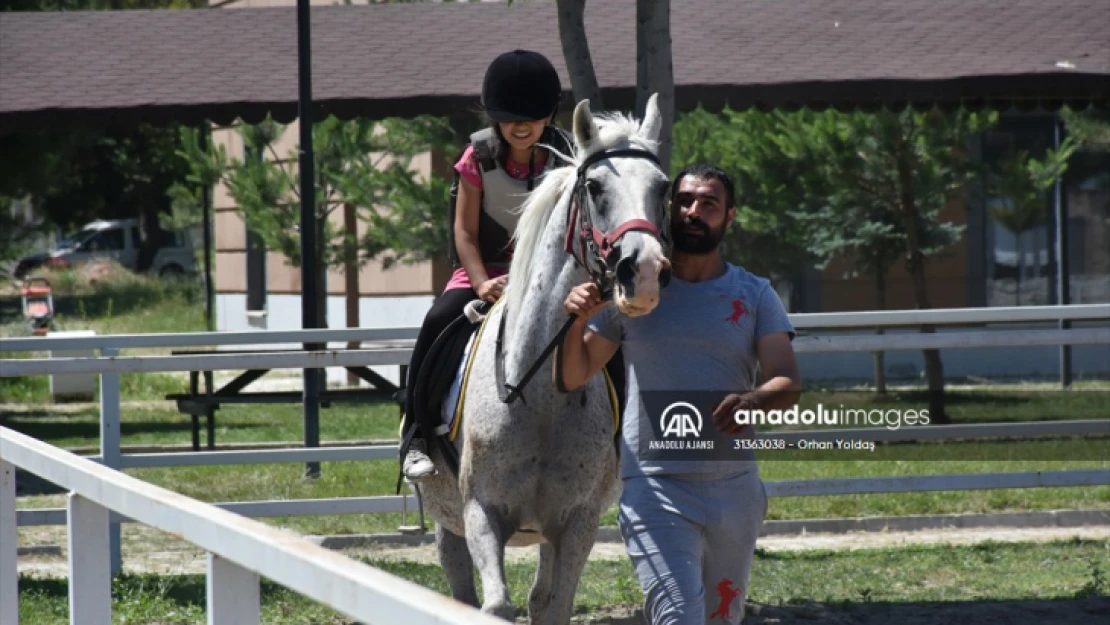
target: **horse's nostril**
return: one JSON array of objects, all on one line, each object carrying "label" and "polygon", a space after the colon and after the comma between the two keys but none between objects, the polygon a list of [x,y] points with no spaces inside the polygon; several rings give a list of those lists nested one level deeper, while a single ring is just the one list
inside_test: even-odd
[{"label": "horse's nostril", "polygon": [[669,284],[671,277],[671,271],[670,267],[666,267],[660,272],[659,277],[660,288],[666,288]]},{"label": "horse's nostril", "polygon": [[628,286],[633,284],[636,274],[636,263],[634,258],[624,258],[619,261],[616,268],[616,278],[618,283]]}]

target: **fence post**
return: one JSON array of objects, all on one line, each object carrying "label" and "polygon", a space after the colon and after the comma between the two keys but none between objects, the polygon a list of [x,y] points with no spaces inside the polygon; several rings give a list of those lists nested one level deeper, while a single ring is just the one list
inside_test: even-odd
[{"label": "fence post", "polygon": [[[100,374],[100,406],[101,412],[100,433],[101,447],[100,452],[103,465],[119,471],[121,464],[121,432],[120,379],[119,374]],[[108,534],[111,564],[111,576],[116,577],[122,570],[121,539],[120,523],[111,520],[108,527]],[[119,348],[104,348],[100,351],[103,358],[119,356]]]},{"label": "fence post", "polygon": [[0,623],[19,623],[18,555],[18,537],[16,503],[16,467],[12,464],[0,459]]},{"label": "fence post", "polygon": [[258,625],[260,621],[260,576],[210,551],[207,555],[207,624],[212,625],[221,625],[226,623],[238,625]]},{"label": "fence post", "polygon": [[110,512],[99,504],[71,492],[67,501],[68,524],[69,594],[71,625],[112,625],[111,583],[113,578],[109,575],[110,557],[108,535]]}]

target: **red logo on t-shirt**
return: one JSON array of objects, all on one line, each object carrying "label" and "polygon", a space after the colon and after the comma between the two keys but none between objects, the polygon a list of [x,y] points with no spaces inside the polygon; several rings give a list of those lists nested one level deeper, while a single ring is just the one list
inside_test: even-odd
[{"label": "red logo on t-shirt", "polygon": [[726,296],[721,296],[722,298],[731,300],[732,312],[725,320],[735,325],[739,325],[740,319],[747,312],[742,300],[738,298],[730,298]]}]

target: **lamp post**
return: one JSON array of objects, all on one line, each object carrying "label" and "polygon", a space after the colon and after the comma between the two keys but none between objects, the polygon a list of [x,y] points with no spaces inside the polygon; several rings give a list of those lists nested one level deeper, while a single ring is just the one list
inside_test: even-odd
[{"label": "lamp post", "polygon": [[[309,0],[297,0],[298,66],[299,96],[298,100],[299,138],[300,210],[302,304],[302,329],[315,329],[320,327],[317,305],[320,294],[319,283],[320,273],[317,269],[317,227],[315,209],[314,161],[312,140],[311,39]],[[320,370],[305,368],[303,372],[303,412],[304,446],[310,448],[319,446],[319,418]],[[320,476],[319,462],[308,462],[305,468],[305,477],[313,479]],[[322,345],[305,343],[304,349],[310,351],[322,350]]]}]

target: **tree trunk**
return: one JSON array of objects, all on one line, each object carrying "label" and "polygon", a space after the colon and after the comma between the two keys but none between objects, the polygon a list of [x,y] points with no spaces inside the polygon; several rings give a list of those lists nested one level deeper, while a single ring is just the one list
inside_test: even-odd
[{"label": "tree trunk", "polygon": [[[357,241],[357,223],[355,207],[349,203],[344,203],[344,235],[350,239],[345,246],[345,260],[344,269],[346,300],[346,324],[348,328],[356,328],[360,326],[360,300],[357,246],[350,241]],[[348,371],[347,380],[349,386],[359,386],[360,378],[356,375]],[[347,345],[348,349],[360,349],[360,342],[354,340]]]},{"label": "tree trunk", "polygon": [[1024,266],[1024,252],[1021,234],[1019,231],[1016,236],[1016,244],[1015,248],[1017,253],[1016,266],[1016,306],[1021,306],[1021,288]]},{"label": "tree trunk", "polygon": [[557,0],[559,34],[565,62],[571,81],[571,85],[576,103],[584,99],[590,101],[591,110],[598,111],[604,109],[599,87],[592,63],[584,21],[585,0]]},{"label": "tree trunk", "polygon": [[[880,350],[873,353],[874,363],[874,375],[876,390],[878,394],[886,394],[885,367],[885,352]],[[875,273],[877,304],[879,310],[886,310],[886,291],[885,276],[883,271],[877,270]],[[884,334],[884,330],[881,326],[876,329],[876,334],[880,335]]]},{"label": "tree trunk", "polygon": [[637,94],[637,111],[641,117],[648,98],[653,94],[658,94],[658,104],[663,123],[660,134],[659,157],[665,171],[670,174],[671,141],[675,111],[675,91],[673,69],[670,21],[670,0],[637,0],[637,43],[643,48],[637,51],[638,66],[642,57],[645,68],[646,85],[639,82],[643,75],[638,75]]},{"label": "tree trunk", "polygon": [[161,227],[159,217],[165,202],[159,201],[154,194],[144,193],[139,216],[140,244],[137,253],[135,271],[141,273],[146,272],[152,268],[155,257],[166,241],[167,234]]},{"label": "tree trunk", "polygon": [[[907,236],[907,252],[906,267],[911,277],[915,303],[918,309],[929,309],[924,268],[924,256],[921,250],[918,227],[918,214],[913,186],[913,168],[912,155],[903,135],[899,133],[895,139],[896,145],[898,182],[901,206],[900,210]],[[923,350],[928,387],[928,399],[930,422],[940,424],[951,423],[945,411],[943,366],[938,349]],[[928,325],[921,328],[922,333],[934,333],[935,329]]]}]

